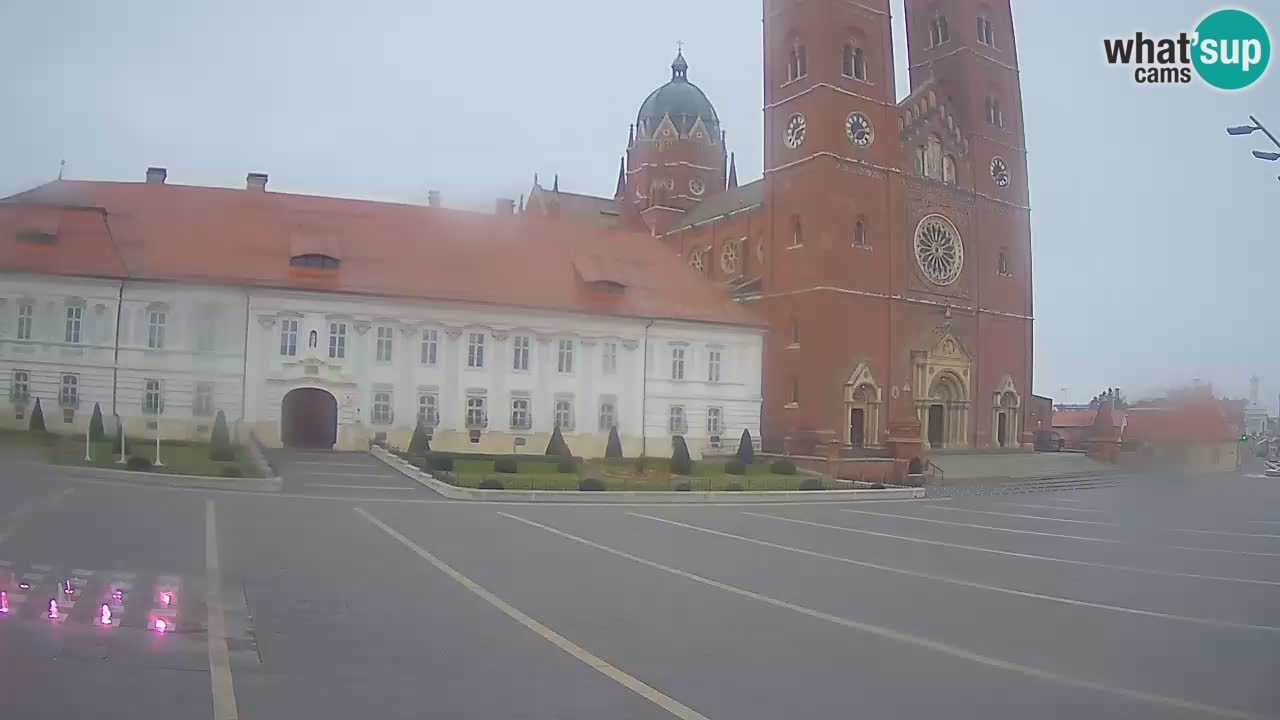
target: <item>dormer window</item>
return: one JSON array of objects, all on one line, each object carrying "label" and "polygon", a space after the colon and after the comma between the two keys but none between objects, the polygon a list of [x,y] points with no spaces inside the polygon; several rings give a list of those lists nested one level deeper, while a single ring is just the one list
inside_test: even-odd
[{"label": "dormer window", "polygon": [[337,258],[328,255],[320,254],[304,254],[293,256],[290,261],[291,267],[335,270],[339,268],[340,262]]}]

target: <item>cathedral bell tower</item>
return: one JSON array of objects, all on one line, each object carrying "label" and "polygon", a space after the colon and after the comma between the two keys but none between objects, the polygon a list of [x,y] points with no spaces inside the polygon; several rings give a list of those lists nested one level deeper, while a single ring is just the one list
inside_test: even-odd
[{"label": "cathedral bell tower", "polygon": [[621,209],[630,217],[638,216],[653,235],[661,235],[675,225],[684,214],[712,196],[725,190],[727,155],[719,119],[714,108],[701,89],[689,81],[689,66],[681,51],[671,64],[671,80],[651,93],[642,105],[631,133],[617,192]]}]

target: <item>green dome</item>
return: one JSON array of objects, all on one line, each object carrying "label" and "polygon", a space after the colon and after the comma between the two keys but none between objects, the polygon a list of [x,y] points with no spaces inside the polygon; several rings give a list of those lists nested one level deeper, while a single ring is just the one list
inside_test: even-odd
[{"label": "green dome", "polygon": [[709,133],[715,134],[719,132],[719,120],[714,107],[700,88],[689,82],[687,75],[688,65],[681,52],[672,64],[672,80],[649,95],[641,106],[637,120],[638,126],[653,131],[664,116],[669,116],[681,133],[688,133],[698,118],[702,120]]}]

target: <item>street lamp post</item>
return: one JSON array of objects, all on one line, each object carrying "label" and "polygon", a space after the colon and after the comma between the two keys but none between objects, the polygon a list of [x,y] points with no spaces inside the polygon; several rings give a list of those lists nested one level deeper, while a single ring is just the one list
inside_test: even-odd
[{"label": "street lamp post", "polygon": [[[1274,135],[1254,116],[1250,115],[1251,125],[1234,126],[1226,128],[1227,135],[1236,136],[1249,135],[1260,130],[1280,150],[1280,140]],[[1253,150],[1252,155],[1257,159],[1269,161],[1280,161],[1280,152]]]}]

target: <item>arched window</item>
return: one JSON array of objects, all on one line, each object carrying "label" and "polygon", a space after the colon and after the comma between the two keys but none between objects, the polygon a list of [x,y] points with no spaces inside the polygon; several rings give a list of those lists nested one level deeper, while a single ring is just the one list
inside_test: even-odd
[{"label": "arched window", "polygon": [[1012,273],[1009,272],[1008,254],[1006,249],[1000,249],[998,256],[998,274],[1002,276],[1008,276]]},{"label": "arched window", "polygon": [[1003,127],[1003,119],[998,100],[988,95],[985,100],[986,118],[988,124],[997,127]]},{"label": "arched window", "polygon": [[866,232],[866,223],[864,219],[860,217],[855,222],[853,237],[853,245],[856,247],[866,247],[867,243]]},{"label": "arched window", "polygon": [[977,39],[979,43],[994,48],[995,46],[993,28],[990,18],[984,15],[977,16]]},{"label": "arched window", "polygon": [[944,15],[939,11],[930,22],[930,43],[929,47],[934,47],[942,44],[948,41],[949,35],[947,21]]},{"label": "arched window", "polygon": [[804,45],[797,43],[792,46],[789,56],[788,75],[788,82],[797,80],[807,75],[807,51]]},{"label": "arched window", "polygon": [[930,90],[927,94],[927,107],[931,110],[935,108],[937,104],[937,100],[936,95],[934,91]]},{"label": "arched window", "polygon": [[944,156],[942,168],[943,172],[943,182],[954,185],[957,181],[955,159],[953,155],[948,154]]},{"label": "arched window", "polygon": [[318,335],[316,330],[310,330],[308,338],[308,343],[310,348],[316,348],[318,344]]},{"label": "arched window", "polygon": [[863,49],[852,44],[847,43],[843,46],[842,61],[842,74],[846,77],[850,77],[859,80],[866,81],[866,69],[865,54]]},{"label": "arched window", "polygon": [[942,145],[940,137],[935,134],[929,136],[927,143],[927,148],[925,162],[925,174],[929,177],[935,179],[942,179]]},{"label": "arched window", "polygon": [[791,218],[791,231],[792,229],[791,247],[798,247],[803,245],[803,231],[801,221],[799,215],[793,215]]},{"label": "arched window", "polygon": [[846,77],[852,77],[854,73],[854,47],[850,44],[846,43],[843,47],[842,52],[842,74]]},{"label": "arched window", "polygon": [[926,164],[925,160],[926,156],[926,146],[920,144],[915,151],[914,164],[915,174],[922,177],[925,176],[925,172]]},{"label": "arched window", "polygon": [[798,318],[794,315],[790,317],[791,335],[791,345],[798,346],[800,342],[800,326]]}]

